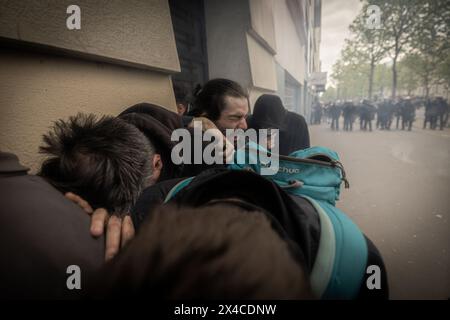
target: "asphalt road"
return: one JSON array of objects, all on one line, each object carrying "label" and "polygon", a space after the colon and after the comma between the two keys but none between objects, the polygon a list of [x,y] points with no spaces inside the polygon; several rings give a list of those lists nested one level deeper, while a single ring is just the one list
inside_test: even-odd
[{"label": "asphalt road", "polygon": [[348,214],[377,246],[381,252],[386,264],[391,295],[391,299],[450,299],[450,231],[449,227],[450,205],[450,129],[438,130],[422,129],[421,111],[411,132],[398,130],[365,132],[359,130],[359,122],[353,132],[333,132],[327,123],[310,126],[311,144],[325,146],[335,150],[339,153],[350,182],[350,189],[342,189],[341,198],[337,206]]}]

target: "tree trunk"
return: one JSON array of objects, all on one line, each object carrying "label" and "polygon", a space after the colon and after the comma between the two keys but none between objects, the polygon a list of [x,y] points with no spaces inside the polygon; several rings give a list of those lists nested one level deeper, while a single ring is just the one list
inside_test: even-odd
[{"label": "tree trunk", "polygon": [[375,62],[373,57],[372,57],[370,65],[369,81],[368,94],[368,98],[369,100],[372,98],[373,90],[374,71],[375,67]]},{"label": "tree trunk", "polygon": [[425,96],[428,100],[429,97],[429,94],[430,88],[428,84],[426,84],[425,87]]},{"label": "tree trunk", "polygon": [[424,80],[425,94],[425,96],[428,100],[429,96],[429,93],[430,89],[428,75],[425,75]]},{"label": "tree trunk", "polygon": [[393,60],[392,73],[393,77],[392,90],[392,99],[394,99],[396,98],[397,82],[397,62],[398,54],[397,52]]}]

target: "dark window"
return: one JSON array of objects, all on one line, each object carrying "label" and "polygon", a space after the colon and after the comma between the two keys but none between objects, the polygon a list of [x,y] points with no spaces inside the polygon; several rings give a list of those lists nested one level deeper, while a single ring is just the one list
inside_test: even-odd
[{"label": "dark window", "polygon": [[174,87],[178,87],[187,93],[191,93],[197,84],[204,84],[208,79],[207,57],[206,44],[205,22],[203,0],[169,0],[171,14],[177,49],[181,67],[181,73],[175,74],[172,77]]}]

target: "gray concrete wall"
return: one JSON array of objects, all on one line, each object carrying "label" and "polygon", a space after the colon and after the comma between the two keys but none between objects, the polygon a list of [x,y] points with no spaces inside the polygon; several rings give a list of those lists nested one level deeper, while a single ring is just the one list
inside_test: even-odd
[{"label": "gray concrete wall", "polygon": [[[0,38],[16,40],[26,43],[57,49],[84,57],[102,61],[111,61],[146,68],[152,68],[172,72],[180,71],[169,8],[167,0],[115,0],[101,1],[79,0],[75,1],[67,0],[45,0],[35,1],[31,0],[17,1],[0,0]],[[66,13],[67,7],[72,4],[79,5],[81,12],[81,30],[69,30],[66,25],[66,19],[71,15]]]},{"label": "gray concrete wall", "polygon": [[0,50],[0,150],[16,153],[24,165],[36,170],[41,159],[38,155],[38,147],[41,143],[42,136],[48,129],[53,122],[61,118],[65,119],[79,112],[116,115],[126,107],[141,102],[151,102],[159,104],[175,111],[175,103],[170,76],[166,74],[108,64],[91,62],[78,59],[58,57],[42,54]]},{"label": "gray concrete wall", "polygon": [[[267,50],[273,54],[275,54],[277,50],[275,38],[274,21],[274,0],[248,0],[249,2],[251,24],[251,28],[250,32],[262,45],[266,47]],[[280,0],[275,0],[276,2]]]},{"label": "gray concrete wall", "polygon": [[277,50],[277,54],[275,56],[276,61],[293,76],[296,81],[303,83],[305,79],[306,69],[304,56],[305,54],[305,50],[300,40],[290,13],[285,1],[281,0],[282,1],[274,1],[274,8],[275,34]]},{"label": "gray concrete wall", "polygon": [[209,79],[221,77],[230,79],[238,82],[246,88],[250,88],[252,84],[249,57],[246,39],[246,31],[250,28],[248,1],[236,0],[225,1],[221,0],[208,0],[204,2],[205,10],[205,19],[208,57]]},{"label": "gray concrete wall", "polygon": [[280,99],[284,99],[285,91],[285,71],[283,67],[277,62],[276,61],[276,65],[277,83],[277,95],[278,95],[282,98]]},{"label": "gray concrete wall", "polygon": [[272,54],[256,39],[250,34],[247,34],[247,42],[251,73],[253,86],[261,89],[266,90],[273,92],[277,91],[277,82],[276,73],[275,60]]}]

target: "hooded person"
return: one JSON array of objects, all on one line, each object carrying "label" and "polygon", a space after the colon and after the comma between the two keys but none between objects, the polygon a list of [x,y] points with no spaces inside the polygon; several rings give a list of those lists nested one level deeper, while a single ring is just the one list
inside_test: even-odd
[{"label": "hooded person", "polygon": [[[203,117],[196,117],[190,118],[190,122],[186,122],[186,117],[183,117],[178,114],[157,105],[149,103],[139,103],[128,108],[118,115],[118,117],[135,126],[140,130],[155,147],[156,153],[160,155],[162,168],[161,174],[158,181],[179,177],[192,176],[197,174],[208,168],[215,167],[223,167],[223,164],[205,164],[204,162],[197,164],[193,161],[180,165],[174,164],[172,157],[172,150],[178,142],[171,140],[173,130],[184,129],[190,132],[191,136],[194,136],[194,120],[197,125],[202,125],[202,130],[213,129],[217,129],[211,121]],[[224,157],[231,157],[234,151],[231,144],[223,137],[222,141],[226,143],[226,148]],[[209,143],[203,142],[203,149]],[[195,152],[191,149],[191,156]],[[220,133],[218,139],[223,136]],[[195,144],[192,143],[192,149]]]},{"label": "hooded person", "polygon": [[284,107],[280,98],[275,95],[264,94],[256,100],[254,107],[253,112],[249,119],[249,127],[257,130],[260,129],[269,129],[273,128],[282,130],[285,129],[285,123],[287,111]]},{"label": "hooded person", "polygon": [[139,103],[128,108],[121,113],[120,113],[118,117],[135,126],[149,139],[156,149],[156,153],[160,155],[162,168],[161,174],[158,181],[169,179],[179,176],[181,173],[181,168],[173,164],[171,160],[171,149],[175,146],[175,142],[171,141],[171,136],[173,131],[184,127],[181,117],[177,114],[157,105],[148,103]]},{"label": "hooded person", "polygon": [[252,115],[248,117],[249,128],[252,128],[256,130],[263,129],[279,129],[279,153],[282,155],[287,155],[292,152],[310,147],[310,141],[308,129],[306,122],[303,116],[286,110],[279,96],[267,94],[264,94],[259,97],[255,103]]}]

